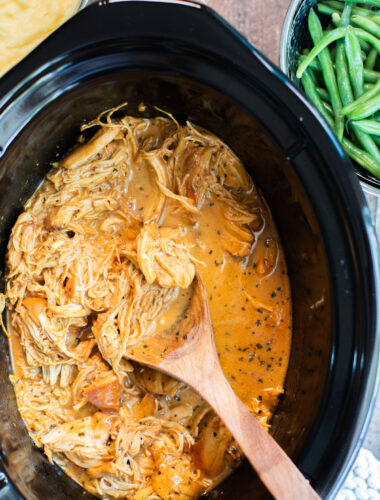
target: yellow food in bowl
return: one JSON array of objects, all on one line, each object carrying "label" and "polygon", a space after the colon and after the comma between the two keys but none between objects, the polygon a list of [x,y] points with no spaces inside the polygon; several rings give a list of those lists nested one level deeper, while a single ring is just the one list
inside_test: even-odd
[{"label": "yellow food in bowl", "polygon": [[76,12],[80,4],[80,0],[0,0],[0,77],[30,52],[45,38],[71,16]]}]

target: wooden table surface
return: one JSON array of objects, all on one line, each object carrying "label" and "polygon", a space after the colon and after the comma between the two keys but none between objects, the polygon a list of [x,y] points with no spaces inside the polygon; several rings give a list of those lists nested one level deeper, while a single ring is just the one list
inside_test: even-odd
[{"label": "wooden table surface", "polygon": [[220,14],[243,34],[274,62],[278,64],[279,45],[282,25],[290,0],[204,0],[204,3],[210,6]]}]

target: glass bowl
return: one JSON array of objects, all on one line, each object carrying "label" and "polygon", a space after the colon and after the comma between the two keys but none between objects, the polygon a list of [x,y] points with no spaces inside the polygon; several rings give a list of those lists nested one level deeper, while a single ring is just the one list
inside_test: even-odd
[{"label": "glass bowl", "polygon": [[[311,39],[308,32],[307,23],[308,10],[318,3],[318,0],[292,0],[288,9],[283,25],[280,44],[280,66],[283,72],[299,87],[299,83],[295,76],[299,54],[301,49],[311,45]],[[380,181],[354,162],[352,162],[363,189],[367,193],[380,197]]]}]

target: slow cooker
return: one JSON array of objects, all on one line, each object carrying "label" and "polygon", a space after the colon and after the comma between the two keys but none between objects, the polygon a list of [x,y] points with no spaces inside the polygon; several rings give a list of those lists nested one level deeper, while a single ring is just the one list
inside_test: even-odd
[{"label": "slow cooker", "polygon": [[[26,201],[35,190],[55,159],[73,145],[80,125],[105,109],[127,101],[129,114],[152,116],[160,113],[156,107],[171,113],[181,122],[189,120],[210,130],[227,143],[242,160],[270,206],[286,253],[291,283],[294,312],[294,330],[291,356],[284,394],[272,422],[271,433],[325,499],[334,496],[361,443],[370,415],[377,378],[377,362],[379,355],[379,282],[378,251],[368,208],[349,161],[334,136],[296,87],[254,47],[214,12],[205,6],[191,1],[127,1],[109,0],[90,5],[64,25],[0,80],[0,239],[2,288],[6,247],[11,228]],[[14,392],[9,380],[10,362],[6,336],[0,336],[0,463],[8,492],[13,498],[36,499],[87,499],[93,498],[55,466],[33,445],[18,412]],[[269,496],[248,463],[244,462],[231,476],[208,494],[208,498],[233,499],[261,499]]]}]

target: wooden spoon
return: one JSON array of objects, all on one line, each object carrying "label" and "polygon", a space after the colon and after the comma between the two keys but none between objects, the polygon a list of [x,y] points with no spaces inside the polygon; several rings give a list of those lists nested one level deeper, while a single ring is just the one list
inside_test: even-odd
[{"label": "wooden spoon", "polygon": [[278,500],[304,500],[320,498],[291,460],[271,436],[263,428],[233,391],[220,366],[215,346],[205,290],[200,277],[196,276],[192,285],[193,289],[188,306],[180,320],[168,329],[143,339],[139,344],[130,347],[127,352],[128,357],[140,363],[161,371],[187,384],[197,391],[213,408],[229,429],[247,458],[271,494]]}]

